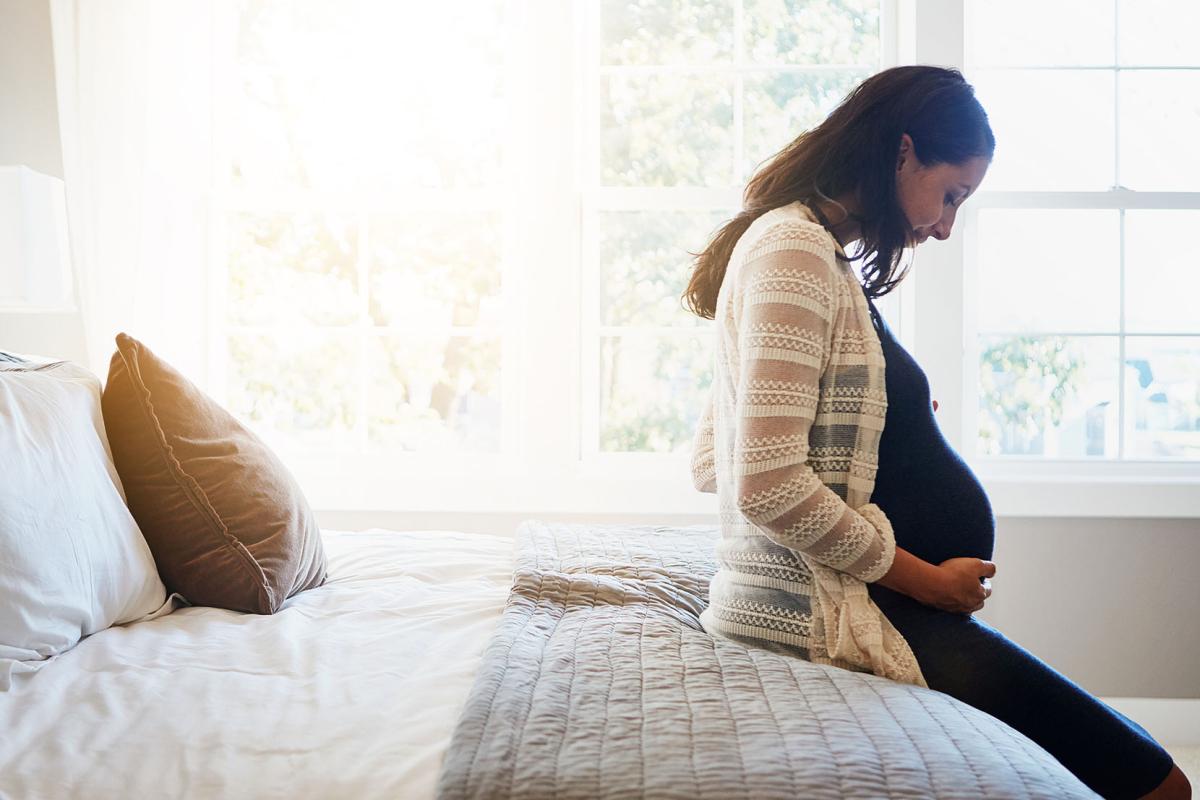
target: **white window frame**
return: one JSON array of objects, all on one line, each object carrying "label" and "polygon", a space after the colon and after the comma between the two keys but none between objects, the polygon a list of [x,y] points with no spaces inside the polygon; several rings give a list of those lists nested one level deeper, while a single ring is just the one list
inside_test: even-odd
[{"label": "white window frame", "polygon": [[[922,246],[918,274],[936,275],[922,286],[918,279],[918,357],[930,375],[931,385],[958,397],[952,406],[943,403],[937,413],[945,436],[981,479],[998,516],[1200,518],[1200,464],[1195,461],[1162,461],[1127,459],[1051,459],[1040,457],[983,457],[976,453],[978,404],[977,285],[979,266],[976,260],[979,212],[984,209],[1019,208],[1171,209],[1200,207],[1200,193],[1138,192],[1116,187],[1108,192],[1028,192],[979,190],[959,215],[961,230],[947,242]],[[969,5],[951,0],[900,0],[916,35],[913,55],[918,63],[938,63],[964,70]],[[945,342],[961,342],[961,349],[946,347]],[[1126,334],[1120,334],[1122,353]]]}]

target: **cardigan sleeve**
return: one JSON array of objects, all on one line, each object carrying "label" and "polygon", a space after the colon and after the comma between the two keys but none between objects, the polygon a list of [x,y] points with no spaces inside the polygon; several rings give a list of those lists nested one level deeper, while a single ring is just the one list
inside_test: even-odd
[{"label": "cardigan sleeve", "polygon": [[713,399],[711,393],[693,438],[691,468],[694,486],[698,491],[708,493],[717,493],[714,444]]},{"label": "cardigan sleeve", "polygon": [[[822,481],[809,463],[809,439],[819,403],[828,409],[833,397],[822,397],[822,376],[830,362],[838,300],[839,276],[830,251],[828,257],[805,242],[793,248],[778,236],[769,246],[754,248],[738,273],[740,299],[736,321],[739,363],[734,418],[734,493],[739,511],[769,538],[832,569],[852,575],[865,582],[875,582],[889,572],[896,547],[882,529],[889,524],[877,508],[867,505],[863,510],[875,523],[845,503],[841,496]],[[853,416],[837,423],[853,426]]]}]

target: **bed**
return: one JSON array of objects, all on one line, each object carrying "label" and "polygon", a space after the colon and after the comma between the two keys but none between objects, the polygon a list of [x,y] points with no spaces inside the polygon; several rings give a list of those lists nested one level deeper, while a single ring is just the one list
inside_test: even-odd
[{"label": "bed", "polygon": [[322,532],[330,567],[327,583],[291,598],[272,616],[196,607],[96,633],[0,694],[0,795],[7,797],[390,797],[1096,797],[1030,740],[998,721],[940,693],[711,639],[698,627],[716,528],[554,525],[528,521],[512,537],[443,531]]},{"label": "bed", "polygon": [[281,611],[269,616],[200,607],[181,608],[159,619],[106,629],[87,638],[36,673],[17,675],[9,692],[0,693],[0,796],[11,798],[350,798],[432,798],[441,760],[486,645],[499,620],[511,580],[512,537],[436,531],[347,533],[323,532],[330,573],[325,585],[290,598]]}]

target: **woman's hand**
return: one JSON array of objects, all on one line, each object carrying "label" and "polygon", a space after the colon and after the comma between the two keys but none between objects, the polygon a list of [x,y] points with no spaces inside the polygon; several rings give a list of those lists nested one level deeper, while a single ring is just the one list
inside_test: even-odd
[{"label": "woman's hand", "polygon": [[961,557],[946,560],[937,566],[937,579],[926,589],[925,596],[917,599],[924,604],[949,612],[970,614],[983,609],[985,600],[992,594],[990,578],[995,576],[996,568],[994,562],[972,557]]}]

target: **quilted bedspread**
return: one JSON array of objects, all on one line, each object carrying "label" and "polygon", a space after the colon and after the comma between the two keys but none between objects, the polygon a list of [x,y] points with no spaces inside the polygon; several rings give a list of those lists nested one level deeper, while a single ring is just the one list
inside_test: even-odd
[{"label": "quilted bedspread", "polygon": [[487,650],[441,769],[440,798],[588,798],[611,797],[747,798],[1065,798],[1097,796],[1037,744],[1004,723],[945,694],[867,674],[816,664],[709,636],[698,623],[712,573],[717,528],[577,525],[524,522],[517,534],[514,584],[498,630]]}]

